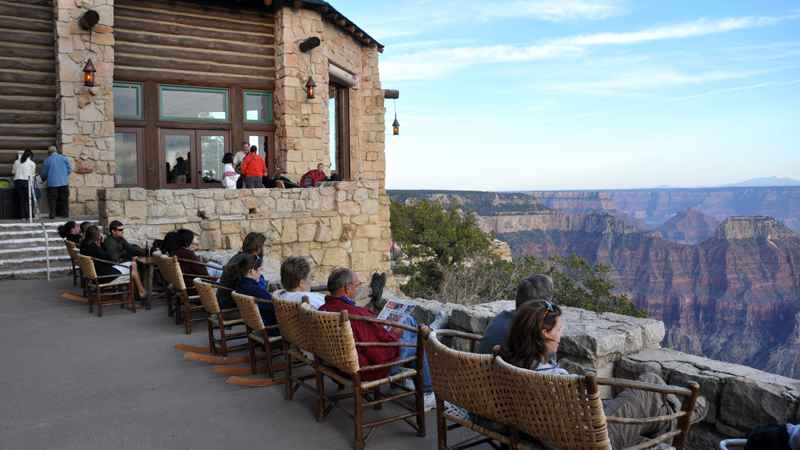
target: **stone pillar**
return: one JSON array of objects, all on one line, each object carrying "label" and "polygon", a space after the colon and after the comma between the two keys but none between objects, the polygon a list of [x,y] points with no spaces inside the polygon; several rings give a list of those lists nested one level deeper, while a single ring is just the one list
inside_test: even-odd
[{"label": "stone pillar", "polygon": [[[64,152],[71,160],[73,171],[70,181],[70,215],[98,215],[97,189],[114,187],[115,160],[114,143],[113,95],[112,89],[114,65],[113,0],[55,0],[58,100],[60,105],[58,117],[58,141]],[[98,11],[101,20],[92,31],[84,31],[78,24],[79,19],[89,8]],[[96,86],[92,88],[83,86],[83,68],[88,59],[92,60],[96,68]]]}]

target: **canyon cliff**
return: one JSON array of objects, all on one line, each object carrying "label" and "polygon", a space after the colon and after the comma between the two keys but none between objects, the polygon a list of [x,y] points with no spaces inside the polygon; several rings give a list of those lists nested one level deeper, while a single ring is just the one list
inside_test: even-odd
[{"label": "canyon cliff", "polygon": [[[716,219],[698,211],[682,211],[668,224],[650,222],[661,230],[643,229],[625,218],[628,213],[643,220],[669,215],[652,209],[649,216],[636,213],[636,208],[623,213],[601,193],[550,195],[543,203],[537,192],[530,196],[530,211],[524,211],[515,193],[514,208],[500,209],[491,214],[488,205],[479,214],[479,225],[509,244],[515,256],[530,255],[542,258],[576,254],[593,263],[603,263],[613,268],[611,275],[619,291],[628,294],[638,306],[647,310],[651,317],[663,320],[667,326],[666,347],[725,361],[739,363],[785,375],[800,378],[800,237],[778,220],[767,216],[727,217],[715,227]],[[469,193],[472,204],[489,204],[477,193]],[[753,210],[765,210],[769,207],[751,205]],[[795,194],[783,193],[784,200]],[[763,193],[760,198],[776,198]],[[491,200],[503,206],[508,202]],[[450,198],[456,205],[461,200]]]}]

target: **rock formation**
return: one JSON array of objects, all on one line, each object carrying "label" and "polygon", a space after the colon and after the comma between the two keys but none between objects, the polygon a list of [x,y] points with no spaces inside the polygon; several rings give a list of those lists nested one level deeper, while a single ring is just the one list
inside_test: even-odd
[{"label": "rock formation", "polygon": [[691,208],[676,215],[660,226],[658,231],[664,239],[680,243],[691,244],[696,244],[705,241],[713,236],[719,224],[717,220],[698,211]]}]

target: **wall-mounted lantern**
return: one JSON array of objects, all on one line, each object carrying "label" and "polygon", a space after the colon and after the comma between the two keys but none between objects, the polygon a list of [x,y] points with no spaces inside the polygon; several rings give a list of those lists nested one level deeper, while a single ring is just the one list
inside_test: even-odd
[{"label": "wall-mounted lantern", "polygon": [[314,99],[315,97],[315,89],[317,85],[315,81],[312,76],[309,76],[308,80],[305,86],[306,88],[306,94],[308,99]]},{"label": "wall-mounted lantern", "polygon": [[83,29],[88,31],[92,29],[99,22],[100,18],[99,14],[94,10],[89,10],[83,14],[79,20],[79,26]]},{"label": "wall-mounted lantern", "polygon": [[393,135],[396,136],[400,134],[400,124],[395,114],[395,118],[394,121],[392,125],[393,131]]},{"label": "wall-mounted lantern", "polygon": [[91,59],[89,59],[83,69],[83,75],[84,85],[87,87],[95,87],[95,78],[96,70],[94,65]]}]

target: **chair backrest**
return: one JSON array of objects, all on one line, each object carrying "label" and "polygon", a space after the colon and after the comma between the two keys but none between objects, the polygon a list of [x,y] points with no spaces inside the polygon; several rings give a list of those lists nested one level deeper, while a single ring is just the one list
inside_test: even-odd
[{"label": "chair backrest", "polygon": [[281,335],[287,342],[303,350],[310,350],[309,338],[303,326],[299,315],[302,303],[307,303],[307,298],[303,296],[303,302],[299,302],[291,300],[287,300],[274,296],[273,301],[274,308]]},{"label": "chair backrest", "polygon": [[248,328],[256,331],[260,331],[266,328],[257,305],[254,297],[248,296],[233,292],[232,295],[241,316]]},{"label": "chair backrest", "polygon": [[[533,436],[549,446],[563,450],[606,450],[611,448],[608,433],[606,419],[594,376],[564,375],[544,374],[516,367],[497,357],[495,361],[497,380],[501,384],[513,411],[511,421],[507,423],[517,430]],[[431,366],[435,358],[431,357]]]},{"label": "chair backrest", "polygon": [[167,261],[165,261],[165,269],[168,274],[168,279],[173,288],[180,291],[184,291],[188,289],[187,288],[183,275],[181,267],[177,257],[173,256],[174,257],[167,257]]},{"label": "chair backrest", "polygon": [[513,410],[497,377],[493,356],[459,351],[448,347],[442,343],[441,338],[459,335],[456,331],[443,329],[430,332],[424,339],[430,369],[432,385],[437,397],[466,409],[475,414],[498,423],[508,424],[513,414]]},{"label": "chair backrest", "polygon": [[95,267],[94,262],[91,257],[78,254],[78,264],[84,277],[94,280],[96,280],[98,276]]},{"label": "chair backrest", "polygon": [[208,314],[215,315],[220,313],[220,307],[217,298],[217,287],[207,282],[200,278],[195,278],[193,282],[204,308]]},{"label": "chair backrest", "polygon": [[314,310],[308,303],[300,304],[299,316],[301,325],[309,340],[310,351],[327,365],[351,375],[357,373],[359,369],[358,354],[356,348],[354,335],[347,312],[325,312]]},{"label": "chair backrest", "polygon": [[171,285],[173,284],[172,275],[170,267],[170,258],[165,255],[157,254],[153,256],[154,260],[159,272],[166,283]]},{"label": "chair backrest", "polygon": [[69,256],[70,256],[71,260],[74,265],[79,265],[78,257],[79,251],[75,243],[71,242],[72,241],[65,240],[65,245]]}]

